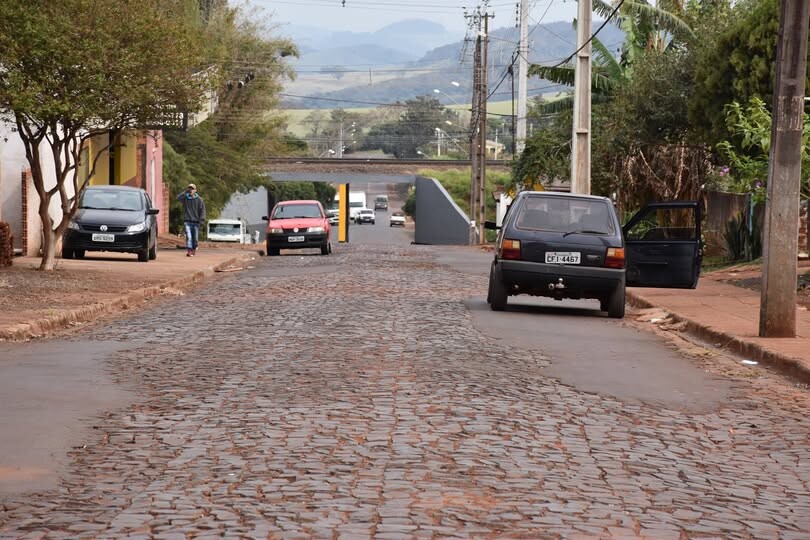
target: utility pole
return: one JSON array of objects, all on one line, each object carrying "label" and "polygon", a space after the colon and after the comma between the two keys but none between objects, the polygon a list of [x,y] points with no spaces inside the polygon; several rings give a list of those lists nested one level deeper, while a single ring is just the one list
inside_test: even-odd
[{"label": "utility pole", "polygon": [[810,18],[810,3],[806,0],[781,0],[780,20],[777,50],[776,85],[774,96],[772,129],[764,231],[763,266],[759,333],[760,337],[796,337],[796,300],[799,200],[801,168],[801,157],[808,32],[808,22]]},{"label": "utility pole", "polygon": [[577,37],[577,51],[575,59],[575,95],[573,113],[572,159],[571,186],[571,193],[590,194],[591,180],[591,55],[591,40],[592,0],[578,0]]},{"label": "utility pole", "polygon": [[475,46],[473,57],[473,86],[471,120],[470,153],[471,166],[470,209],[469,217],[473,221],[475,220],[476,210],[476,202],[478,190],[479,166],[479,136],[478,131],[480,128],[479,116],[480,116],[480,46],[480,35],[476,35]]},{"label": "utility pole", "polygon": [[516,124],[516,131],[513,135],[515,138],[515,151],[518,155],[525,148],[526,132],[527,97],[528,73],[528,56],[529,52],[528,41],[528,17],[529,13],[528,0],[520,0],[520,38],[518,52],[518,100]]},{"label": "utility pole", "polygon": [[480,244],[485,238],[485,231],[484,227],[486,198],[486,168],[487,150],[486,146],[487,126],[487,91],[488,59],[487,55],[488,41],[488,20],[495,17],[487,12],[488,0],[484,0],[483,5],[478,7],[472,14],[465,14],[465,17],[471,20],[471,28],[476,30],[476,44],[474,53],[472,115],[471,124],[471,176],[470,217],[476,220],[477,240]]},{"label": "utility pole", "polygon": [[488,19],[495,15],[489,15],[484,11],[483,18],[483,35],[481,40],[482,52],[481,54],[482,60],[480,86],[481,86],[480,100],[481,101],[480,112],[480,134],[479,151],[480,155],[479,162],[479,180],[478,185],[479,189],[478,200],[479,209],[478,214],[478,231],[479,243],[483,244],[486,240],[484,224],[486,215],[486,162],[488,157],[487,146],[487,111],[488,89]]}]

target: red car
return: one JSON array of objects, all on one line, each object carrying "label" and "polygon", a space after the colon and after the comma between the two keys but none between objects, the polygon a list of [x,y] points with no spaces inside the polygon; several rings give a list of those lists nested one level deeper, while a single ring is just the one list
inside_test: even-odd
[{"label": "red car", "polygon": [[327,255],[332,252],[331,239],[331,227],[327,216],[320,202],[313,200],[283,201],[275,205],[269,217],[265,216],[261,219],[268,221],[266,232],[267,255],[272,256],[279,255],[280,249],[321,248],[321,255]]}]

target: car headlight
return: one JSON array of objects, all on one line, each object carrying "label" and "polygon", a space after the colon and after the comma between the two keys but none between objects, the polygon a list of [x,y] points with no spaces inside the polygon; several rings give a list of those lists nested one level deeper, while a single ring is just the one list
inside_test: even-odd
[{"label": "car headlight", "polygon": [[282,228],[272,228],[269,230],[269,234],[283,234],[284,232]]},{"label": "car headlight", "polygon": [[78,223],[74,221],[70,221],[68,227],[70,229],[75,230],[79,230],[81,229]]},{"label": "car headlight", "polygon": [[323,227],[317,226],[319,227],[310,227],[308,230],[308,232],[313,233],[321,233],[325,232],[325,228]]},{"label": "car headlight", "polygon": [[129,232],[141,232],[145,230],[146,230],[147,226],[146,222],[142,222],[134,225],[130,225],[127,230]]}]

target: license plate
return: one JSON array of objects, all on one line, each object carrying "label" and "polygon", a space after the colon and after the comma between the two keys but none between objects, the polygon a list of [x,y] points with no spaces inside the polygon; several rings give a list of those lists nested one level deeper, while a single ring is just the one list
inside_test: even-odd
[{"label": "license plate", "polygon": [[547,252],[545,255],[545,262],[551,264],[580,264],[580,252]]},{"label": "license plate", "polygon": [[288,238],[288,242],[303,242],[305,241],[305,237],[303,236],[291,236],[289,237]]},{"label": "license plate", "polygon": [[92,241],[97,242],[114,242],[115,240],[115,235],[111,234],[92,234]]}]

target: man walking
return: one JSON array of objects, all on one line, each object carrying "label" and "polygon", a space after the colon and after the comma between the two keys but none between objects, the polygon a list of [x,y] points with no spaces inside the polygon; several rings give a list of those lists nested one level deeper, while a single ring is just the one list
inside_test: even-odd
[{"label": "man walking", "polygon": [[206,221],[206,212],[204,203],[202,199],[197,193],[197,189],[195,184],[192,183],[187,186],[186,190],[176,197],[183,207],[183,216],[187,247],[187,256],[191,257],[195,255],[198,244],[200,226]]}]

